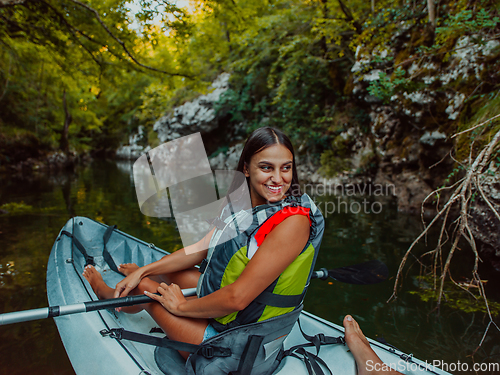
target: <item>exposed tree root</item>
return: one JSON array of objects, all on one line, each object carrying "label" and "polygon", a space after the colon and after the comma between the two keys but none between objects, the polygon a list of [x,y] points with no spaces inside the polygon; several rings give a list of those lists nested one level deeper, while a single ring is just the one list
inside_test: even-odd
[{"label": "exposed tree root", "polygon": [[[478,274],[478,265],[481,260],[478,253],[475,239],[469,223],[469,207],[473,195],[478,193],[492,211],[496,218],[500,221],[500,215],[493,206],[481,187],[481,182],[487,170],[492,157],[500,141],[500,131],[498,131],[489,142],[473,160],[472,155],[472,144],[468,162],[463,166],[466,172],[464,177],[452,185],[437,189],[427,196],[422,204],[422,222],[424,205],[429,198],[433,196],[437,197],[437,214],[424,228],[420,234],[410,246],[403,257],[398,270],[392,294],[388,301],[397,298],[397,291],[401,282],[404,267],[416,244],[440,221],[441,225],[437,245],[433,250],[426,252],[423,256],[432,256],[433,260],[431,268],[434,279],[434,288],[437,292],[437,309],[439,309],[443,298],[445,281],[448,277],[456,286],[464,289],[464,286],[456,282],[450,275],[450,267],[452,258],[459,246],[459,241],[464,238],[469,244],[474,256],[471,285],[478,285],[479,295],[484,299],[488,315],[490,320],[479,345],[472,355],[474,355],[482,344],[489,330],[493,326],[500,331],[500,329],[493,319],[484,290],[483,284]],[[455,224],[451,238],[451,248],[443,265],[443,245],[450,240],[447,229],[453,223]],[[441,208],[439,198],[443,190],[452,191],[451,195]],[[451,224],[449,216],[450,212],[453,207],[459,208],[458,218]],[[454,136],[470,131],[499,118],[500,114],[463,132],[458,133]]]}]

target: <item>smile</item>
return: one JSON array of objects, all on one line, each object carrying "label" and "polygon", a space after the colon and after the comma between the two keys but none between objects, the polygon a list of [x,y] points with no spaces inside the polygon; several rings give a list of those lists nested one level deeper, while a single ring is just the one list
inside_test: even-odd
[{"label": "smile", "polygon": [[282,187],[282,185],[278,186],[264,185],[273,193],[280,193],[282,190],[283,185]]}]

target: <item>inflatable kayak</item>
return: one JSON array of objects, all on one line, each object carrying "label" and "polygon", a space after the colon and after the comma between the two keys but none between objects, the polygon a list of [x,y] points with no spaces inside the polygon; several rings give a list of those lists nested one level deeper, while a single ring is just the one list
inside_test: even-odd
[{"label": "inflatable kayak", "polygon": [[[183,362],[174,350],[160,351],[164,358],[155,357],[155,346],[126,340],[120,340],[104,333],[118,328],[162,338],[164,334],[158,331],[156,324],[145,311],[135,314],[118,313],[113,309],[61,316],[54,318],[63,343],[76,374],[115,374],[119,375],[164,374],[161,368],[168,367],[168,374],[183,374]],[[76,217],[69,220],[62,229],[54,244],[49,259],[47,271],[47,290],[49,305],[68,305],[98,300],[89,284],[82,275],[85,262],[91,259],[107,284],[113,286],[124,277],[113,270],[113,264],[135,263],[141,266],[155,261],[169,253],[165,251],[118,230],[108,230],[108,226],[84,217]],[[449,374],[425,362],[421,361],[394,348],[369,339],[374,350],[383,361],[404,374]],[[319,356],[334,374],[353,375],[357,373],[355,362],[346,345],[321,345]],[[343,336],[344,328],[307,312],[301,311],[299,320],[302,331],[311,336],[320,333],[334,337]],[[308,375],[308,369],[301,359],[287,355],[273,374],[288,375]],[[285,349],[307,342],[296,323],[284,342]],[[306,350],[316,355],[316,348],[312,346]]]}]

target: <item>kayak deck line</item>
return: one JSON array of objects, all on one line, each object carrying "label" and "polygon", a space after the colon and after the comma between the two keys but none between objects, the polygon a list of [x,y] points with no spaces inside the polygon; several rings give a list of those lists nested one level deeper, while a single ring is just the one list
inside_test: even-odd
[{"label": "kayak deck line", "polygon": [[[163,333],[150,333],[151,328],[158,327],[156,323],[144,310],[136,314],[117,313],[113,308],[81,314],[61,316],[54,318],[69,358],[77,375],[101,373],[121,375],[133,375],[148,373],[152,375],[164,375],[154,360],[154,346],[118,340],[102,336],[100,331],[104,329],[108,331],[121,328],[142,334],[148,334],[163,338]],[[49,260],[47,271],[47,292],[50,305],[92,304],[99,302],[97,297],[88,283],[82,276],[85,259],[77,249],[72,249],[72,239],[66,236],[61,236],[59,241],[55,241]],[[112,271],[102,256],[103,244],[102,237],[108,226],[90,219],[82,217],[74,217],[62,229],[74,234],[85,247],[96,263],[96,268],[102,275],[105,282],[109,285],[114,285],[124,277]],[[106,245],[109,253],[117,264],[124,263],[135,263],[140,266],[160,259],[169,253],[116,229]],[[321,345],[320,356],[336,374],[356,375],[356,368],[354,359],[347,346]],[[406,375],[426,374],[445,375],[451,374],[436,368],[424,367],[426,363],[402,352],[368,338],[373,349],[385,363],[396,364],[404,358],[419,364],[420,368],[403,371]],[[330,336],[344,335],[344,328],[308,312],[302,311],[300,321],[303,331],[310,335],[321,333]],[[293,357],[286,357],[273,375],[307,375],[307,369],[302,361]],[[285,349],[305,341],[296,324],[284,342]],[[72,262],[65,262],[71,258]]]}]

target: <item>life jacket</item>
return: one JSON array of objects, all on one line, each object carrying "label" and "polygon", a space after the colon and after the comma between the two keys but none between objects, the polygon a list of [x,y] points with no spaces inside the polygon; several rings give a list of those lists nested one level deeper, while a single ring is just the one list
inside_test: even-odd
[{"label": "life jacket", "polygon": [[213,319],[211,323],[217,331],[221,332],[227,329],[241,325],[260,322],[292,311],[302,304],[313,271],[324,230],[324,220],[322,214],[308,195],[304,194],[300,197],[289,196],[279,202],[261,205],[247,211],[231,212],[229,205],[223,210],[216,224],[216,229],[211,239],[206,259],[202,264],[200,268],[201,275],[198,283],[197,294],[200,298],[234,282],[242,272],[250,260],[249,252],[261,245],[267,234],[287,217],[298,214],[308,216],[310,223],[310,234],[307,244],[297,257],[274,282],[243,310],[231,313],[225,316]]},{"label": "life jacket", "polygon": [[[155,359],[160,370],[169,375],[270,375],[277,369],[284,357],[293,356],[304,361],[308,372],[314,371],[318,375],[324,374],[319,364],[328,369],[327,365],[318,357],[321,344],[345,344],[343,337],[329,337],[321,333],[314,336],[308,336],[299,328],[306,342],[284,350],[285,340],[297,321],[302,310],[302,302],[312,274],[324,230],[324,218],[309,196],[305,194],[299,198],[288,197],[279,202],[255,207],[249,212],[241,211],[232,213],[228,207],[223,210],[219,219],[218,227],[211,239],[207,259],[202,265],[202,273],[197,291],[199,298],[235,281],[248,262],[248,252],[251,247],[250,242],[255,241],[254,246],[260,246],[267,234],[287,217],[297,214],[306,215],[310,221],[310,234],[307,244],[298,256],[276,280],[244,310],[213,320],[212,325],[221,332],[197,345],[132,332],[119,328],[101,331],[102,336],[109,336],[119,340],[130,340],[156,346]],[[185,363],[178,350],[192,353]],[[305,347],[316,347],[317,355],[305,351]],[[104,234],[104,248],[111,232],[112,228]]]}]

